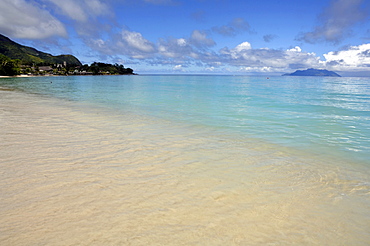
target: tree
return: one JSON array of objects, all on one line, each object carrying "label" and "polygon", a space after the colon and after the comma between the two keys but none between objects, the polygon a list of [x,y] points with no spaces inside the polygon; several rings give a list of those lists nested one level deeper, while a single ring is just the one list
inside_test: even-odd
[{"label": "tree", "polygon": [[12,60],[6,56],[2,54],[0,54],[0,75],[9,76],[13,76],[19,74],[19,61],[17,60]]},{"label": "tree", "polygon": [[[99,74],[103,74],[107,73],[112,74],[133,74],[133,70],[130,68],[126,68],[121,64],[122,65],[117,64],[117,63],[113,65],[112,64],[97,62],[93,62],[90,67],[84,69],[91,72],[95,75]],[[84,67],[86,66],[85,64]]]}]

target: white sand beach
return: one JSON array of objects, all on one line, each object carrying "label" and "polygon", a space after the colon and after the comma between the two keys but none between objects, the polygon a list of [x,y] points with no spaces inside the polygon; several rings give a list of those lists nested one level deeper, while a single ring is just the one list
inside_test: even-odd
[{"label": "white sand beach", "polygon": [[[230,142],[224,136],[212,135],[200,129],[168,125],[164,122],[147,119],[132,115],[113,115],[103,110],[74,102],[68,102],[11,91],[0,91],[1,148],[0,183],[0,244],[5,245],[198,245],[264,245],[268,244],[295,245],[366,245],[369,241],[367,213],[368,184],[360,182],[367,178],[367,174],[354,169],[330,165],[322,166],[314,159],[303,160],[262,144],[258,145]],[[347,176],[358,177],[348,181]]]}]

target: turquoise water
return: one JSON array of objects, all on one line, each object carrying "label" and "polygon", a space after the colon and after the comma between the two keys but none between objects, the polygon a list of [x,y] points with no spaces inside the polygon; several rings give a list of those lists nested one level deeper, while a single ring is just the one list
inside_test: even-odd
[{"label": "turquoise water", "polygon": [[370,87],[368,78],[318,78],[219,76],[135,76],[0,78],[0,245],[242,245],[370,245],[370,161],[369,148]]},{"label": "turquoise water", "polygon": [[202,126],[231,135],[239,139],[251,138],[305,151],[314,154],[344,158],[354,161],[370,162],[370,78],[361,78],[301,77],[269,77],[227,76],[153,76],[145,75],[143,76],[126,76],[46,77],[1,79],[0,86],[13,87],[23,91],[76,101],[88,102],[112,109],[117,113],[134,112],[135,114],[148,115],[180,123]]}]

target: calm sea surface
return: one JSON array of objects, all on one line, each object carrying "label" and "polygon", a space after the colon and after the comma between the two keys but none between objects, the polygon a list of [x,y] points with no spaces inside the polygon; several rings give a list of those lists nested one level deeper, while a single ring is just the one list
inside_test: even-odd
[{"label": "calm sea surface", "polygon": [[0,244],[7,245],[286,245],[369,245],[370,239],[370,78],[277,77],[219,76],[144,76],[89,76],[14,78],[0,78]]}]

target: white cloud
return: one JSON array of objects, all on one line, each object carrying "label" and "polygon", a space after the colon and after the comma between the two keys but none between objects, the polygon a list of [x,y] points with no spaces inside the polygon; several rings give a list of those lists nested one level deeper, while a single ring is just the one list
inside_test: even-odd
[{"label": "white cloud", "polygon": [[103,2],[98,0],[85,0],[84,2],[88,8],[88,10],[92,13],[97,16],[101,15],[105,15],[110,13],[108,6]]},{"label": "white cloud", "polygon": [[92,18],[95,18],[96,16],[103,15],[109,13],[108,6],[104,3],[98,0],[62,0],[64,1],[56,0],[46,0],[56,5],[63,14],[76,21],[85,22]]},{"label": "white cloud", "polygon": [[362,6],[366,0],[332,0],[330,4],[327,9],[323,12],[319,18],[321,23],[315,27],[313,31],[309,32],[303,33],[299,39],[309,43],[315,43],[321,41],[326,41],[334,43],[338,43],[351,33],[351,28],[356,24],[368,18],[369,12],[364,10],[366,9]]},{"label": "white cloud", "polygon": [[175,59],[174,62],[181,60],[185,61],[196,59],[200,59],[207,52],[207,48],[211,46],[215,45],[215,43],[212,39],[207,37],[207,33],[203,31],[194,30],[191,35],[189,39],[181,38],[178,39],[174,38],[160,39],[157,45],[158,54],[166,59],[168,58]]},{"label": "white cloud", "polygon": [[364,44],[357,46],[352,46],[345,50],[334,52],[330,52],[323,55],[326,60],[321,60],[315,53],[303,52],[299,46],[285,50],[275,50],[266,48],[254,49],[251,46],[249,42],[244,42],[230,50],[225,48],[220,51],[220,54],[223,59],[223,64],[240,67],[240,71],[251,72],[274,72],[289,71],[299,69],[315,68],[328,69],[340,72],[370,71],[370,44]]},{"label": "white cloud", "polygon": [[244,42],[240,44],[235,47],[234,49],[236,52],[240,52],[244,50],[248,50],[252,49],[251,44],[248,42]]},{"label": "white cloud", "polygon": [[267,73],[276,72],[280,72],[280,70],[272,67],[241,67],[239,70],[239,72],[250,72]]},{"label": "white cloud", "polygon": [[87,15],[84,10],[82,6],[80,6],[79,2],[71,0],[62,0],[64,1],[56,0],[48,0],[53,3],[60,9],[62,13],[66,15],[72,19],[78,21],[87,21]]},{"label": "white cloud", "polygon": [[186,60],[190,58],[197,58],[198,56],[197,52],[194,48],[189,41],[183,38],[177,39],[173,38],[169,38],[167,39],[160,39],[158,44],[157,44],[159,55],[163,56],[165,58],[174,58],[184,60]]},{"label": "white cloud", "polygon": [[194,45],[200,47],[210,47],[215,45],[216,44],[213,39],[207,37],[207,33],[203,31],[195,30],[194,30],[191,35],[190,42]]},{"label": "white cloud", "polygon": [[240,72],[262,72],[266,73],[277,72],[288,72],[300,69],[314,68],[325,69],[330,69],[338,72],[343,71],[370,71],[370,44],[365,44],[357,46],[353,46],[345,50],[324,54],[325,60],[321,60],[315,53],[305,52],[298,46],[293,47],[285,50],[280,49],[258,48],[253,48],[250,42],[243,42],[231,49],[226,47],[216,52],[199,46],[195,46],[191,41],[200,34],[198,37],[201,41],[205,36],[197,32],[188,39],[182,38],[175,38],[161,39],[155,44],[144,38],[141,33],[124,30],[121,34],[106,40],[98,39],[90,43],[93,48],[106,55],[124,55],[136,59],[146,59],[147,64],[156,65],[172,65],[173,71],[179,71],[183,69],[185,63],[187,66],[194,65],[197,67],[202,67],[208,71],[225,71],[229,68],[236,68]]},{"label": "white cloud", "polygon": [[152,57],[157,51],[155,45],[143,37],[141,33],[126,30],[122,30],[121,33],[111,35],[107,38],[104,39],[100,38],[86,38],[85,41],[88,46],[93,50],[98,52],[100,56],[105,56],[116,57],[121,55],[130,57],[136,59],[144,59]]},{"label": "white cloud", "polygon": [[97,17],[102,16],[112,16],[107,4],[101,0],[41,0],[43,5],[38,4],[37,1],[25,0],[0,0],[0,32],[13,38],[30,39],[46,39],[54,36],[61,37],[67,37],[67,29],[62,22],[55,16],[51,13],[57,13],[61,19],[61,15],[65,16],[73,22],[64,22],[73,25],[77,33],[82,36],[93,36],[98,37],[101,32],[110,29],[110,24],[99,23]]},{"label": "white cloud", "polygon": [[96,47],[103,48],[105,48],[106,44],[104,40],[100,39],[95,40],[91,41],[94,43]]},{"label": "white cloud", "polygon": [[302,51],[300,47],[298,46],[294,46],[296,47],[286,50],[289,52],[301,52]]},{"label": "white cloud", "polygon": [[175,65],[173,68],[174,71],[184,71],[182,65]]},{"label": "white cloud", "polygon": [[337,70],[348,71],[365,70],[370,71],[370,43],[364,44],[357,46],[352,46],[345,50],[340,51],[336,52],[330,52],[323,55],[326,60],[325,63],[327,66]]},{"label": "white cloud", "polygon": [[104,20],[108,20],[110,18],[114,16],[109,7],[107,3],[101,0],[42,0],[45,4],[46,8],[50,8],[62,18],[67,17],[70,21],[66,22],[74,28],[78,35],[85,37],[91,37],[95,38],[100,37],[102,33],[109,32],[114,24],[113,22],[101,21],[100,17],[104,17]]},{"label": "white cloud", "polygon": [[179,38],[181,39],[177,39],[177,43],[179,46],[183,46],[183,47],[187,45],[187,41],[183,38]]},{"label": "white cloud", "polygon": [[222,57],[223,64],[241,67],[245,71],[253,70],[254,71],[267,71],[270,69],[275,71],[279,70],[284,71],[301,68],[308,68],[312,67],[316,68],[322,66],[319,58],[313,53],[302,52],[301,48],[297,46],[291,49],[285,50],[277,50],[265,48],[253,49],[249,42],[244,42],[234,47],[236,48],[230,50],[227,48],[220,50],[220,58]]},{"label": "white cloud", "polygon": [[125,41],[126,44],[135,51],[146,53],[150,53],[155,51],[154,45],[149,41],[142,36],[143,35],[137,32],[133,32],[125,30],[123,31],[122,32],[122,40]]},{"label": "white cloud", "polygon": [[67,33],[66,29],[62,23],[53,16],[46,10],[34,4],[29,3],[24,0],[0,0],[0,32],[11,37],[29,39],[44,39],[53,36],[67,37]]}]

